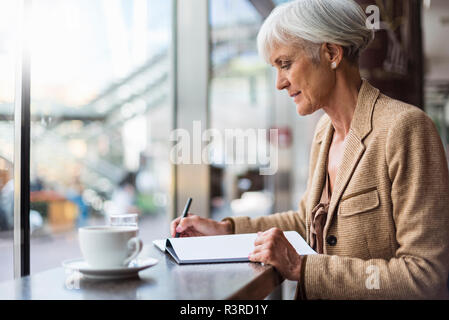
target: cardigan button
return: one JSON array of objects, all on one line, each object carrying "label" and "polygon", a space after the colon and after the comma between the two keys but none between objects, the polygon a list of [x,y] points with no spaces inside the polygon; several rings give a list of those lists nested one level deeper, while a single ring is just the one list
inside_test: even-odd
[{"label": "cardigan button", "polygon": [[328,236],[326,240],[327,244],[331,246],[335,246],[337,243],[337,238],[335,236],[331,235],[332,236]]}]

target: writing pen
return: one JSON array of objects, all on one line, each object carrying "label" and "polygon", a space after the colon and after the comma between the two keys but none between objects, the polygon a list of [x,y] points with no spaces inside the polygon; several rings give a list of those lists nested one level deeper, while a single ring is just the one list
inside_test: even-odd
[{"label": "writing pen", "polygon": [[[192,202],[192,198],[188,198],[187,202],[184,209],[182,216],[180,221],[182,221],[183,218],[187,217],[188,212],[191,204]],[[179,238],[180,234],[177,232],[176,231],[175,238]]]}]

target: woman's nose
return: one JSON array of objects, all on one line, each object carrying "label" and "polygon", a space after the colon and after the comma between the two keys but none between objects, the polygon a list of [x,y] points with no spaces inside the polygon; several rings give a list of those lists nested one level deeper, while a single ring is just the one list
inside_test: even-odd
[{"label": "woman's nose", "polygon": [[279,90],[282,90],[288,87],[289,83],[287,79],[278,73],[276,84],[276,88]]}]

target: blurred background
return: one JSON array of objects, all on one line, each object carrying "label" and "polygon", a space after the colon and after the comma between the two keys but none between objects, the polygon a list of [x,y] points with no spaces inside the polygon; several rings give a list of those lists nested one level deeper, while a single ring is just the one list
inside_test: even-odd
[{"label": "blurred background", "polygon": [[[169,221],[179,214],[189,193],[176,168],[168,159],[173,144],[169,139],[170,132],[177,127],[177,118],[183,111],[183,102],[177,100],[176,91],[186,83],[177,80],[177,25],[176,1],[147,0],[33,0],[30,41],[31,75],[30,219],[31,239],[31,274],[59,266],[63,260],[81,256],[76,238],[79,226],[104,224],[108,216],[115,213],[139,213],[140,234],[145,242],[168,236]],[[288,96],[275,90],[275,71],[257,55],[256,36],[262,22],[275,6],[288,1],[256,0],[202,0],[207,7],[207,59],[191,59],[192,67],[207,68],[206,103],[195,111],[206,121],[202,129],[213,128],[223,132],[227,129],[279,129],[278,172],[271,176],[260,176],[258,164],[226,165],[226,152],[215,140],[211,145],[211,164],[204,167],[207,173],[190,182],[189,189],[199,185],[204,192],[194,198],[194,202],[207,203],[195,212],[218,220],[231,215],[259,216],[296,208],[306,184],[310,144],[319,113],[305,118],[297,116],[294,104]],[[447,150],[449,139],[449,44],[446,40],[449,29],[449,2],[444,0],[360,1],[362,7],[375,3],[381,10],[382,28],[376,32],[376,40],[361,58],[362,75],[385,93],[423,108],[435,121]],[[16,0],[0,0],[0,281],[13,279],[14,141],[14,113],[19,7]],[[198,76],[192,72],[189,81],[195,82]],[[274,143],[267,138],[261,144]]]}]

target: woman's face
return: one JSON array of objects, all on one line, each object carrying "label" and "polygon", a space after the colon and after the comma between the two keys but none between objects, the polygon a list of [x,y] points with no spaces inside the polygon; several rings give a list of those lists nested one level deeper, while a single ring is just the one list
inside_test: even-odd
[{"label": "woman's face", "polygon": [[327,105],[335,82],[335,79],[329,62],[322,53],[322,49],[320,49],[320,61],[317,65],[303,50],[294,46],[285,46],[279,45],[273,49],[270,60],[272,64],[278,71],[276,86],[279,90],[285,89],[296,104],[298,114],[303,116],[311,114]]}]

